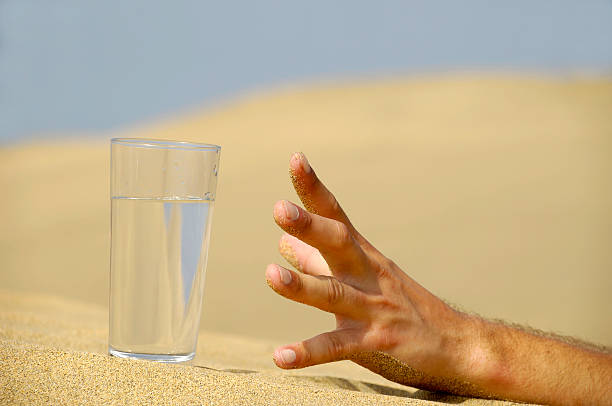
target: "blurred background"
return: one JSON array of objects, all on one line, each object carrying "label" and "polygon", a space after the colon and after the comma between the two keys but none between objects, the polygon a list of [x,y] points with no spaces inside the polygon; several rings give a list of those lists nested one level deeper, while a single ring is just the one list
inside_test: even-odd
[{"label": "blurred background", "polygon": [[298,340],[333,327],[332,317],[276,296],[267,287],[262,276],[267,262],[283,262],[275,249],[280,232],[272,222],[271,207],[278,198],[296,199],[286,175],[290,152],[302,149],[364,235],[422,285],[450,301],[474,312],[611,345],[612,337],[612,123],[612,1],[463,1],[311,2],[81,1],[0,0],[0,217],[0,287],[58,295],[107,306],[109,259],[109,138],[115,136],[179,139],[222,145],[220,180],[213,224],[202,328],[276,340]]}]

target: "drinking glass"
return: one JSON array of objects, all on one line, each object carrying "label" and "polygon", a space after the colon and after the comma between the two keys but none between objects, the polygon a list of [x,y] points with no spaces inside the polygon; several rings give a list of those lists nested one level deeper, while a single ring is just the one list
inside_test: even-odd
[{"label": "drinking glass", "polygon": [[111,140],[111,258],[109,314],[109,354],[120,357],[143,359],[165,362],[178,362],[190,360],[195,356],[199,326],[220,152],[220,146],[185,142],[141,139],[115,138]]}]

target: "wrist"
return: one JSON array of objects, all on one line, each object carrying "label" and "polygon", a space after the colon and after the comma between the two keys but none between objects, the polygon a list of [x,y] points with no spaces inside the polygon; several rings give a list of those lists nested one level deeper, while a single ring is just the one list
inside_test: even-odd
[{"label": "wrist", "polygon": [[497,330],[500,326],[482,319],[482,318],[453,310],[455,314],[455,328],[447,336],[443,350],[447,358],[446,364],[451,367],[453,376],[462,381],[468,382],[484,389],[507,385],[508,381],[507,366],[503,361],[503,354],[499,352],[500,347],[497,336]]},{"label": "wrist", "polygon": [[464,342],[462,359],[459,364],[462,370],[461,375],[463,379],[489,391],[493,391],[497,388],[507,388],[511,386],[511,377],[507,357],[504,353],[504,349],[512,348],[512,344],[504,341],[512,338],[512,332],[505,326],[485,320],[477,316],[464,315]]},{"label": "wrist", "polygon": [[423,351],[419,353],[420,356],[413,360],[416,368],[435,375],[456,378],[466,381],[475,374],[475,368],[482,369],[486,367],[483,363],[483,359],[478,355],[483,353],[483,345],[479,343],[483,331],[482,320],[454,309],[441,301],[433,320],[430,338],[426,340],[428,344]]},{"label": "wrist", "polygon": [[497,351],[494,337],[497,333],[493,324],[485,321],[478,317],[466,314],[447,307],[446,311],[438,312],[436,327],[437,333],[436,338],[429,341],[432,345],[411,363],[414,368],[437,379],[437,389],[472,396],[488,398],[495,398],[499,388],[503,386],[507,380],[502,359]]}]

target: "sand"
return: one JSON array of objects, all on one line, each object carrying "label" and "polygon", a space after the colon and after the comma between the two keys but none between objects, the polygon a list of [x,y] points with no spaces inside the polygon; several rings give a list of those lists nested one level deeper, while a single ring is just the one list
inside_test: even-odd
[{"label": "sand", "polygon": [[[331,316],[276,296],[265,283],[263,273],[268,262],[284,263],[277,251],[279,232],[272,219],[272,206],[277,199],[297,200],[287,173],[290,153],[303,150],[319,175],[336,196],[360,232],[416,280],[445,299],[468,310],[611,346],[612,328],[607,317],[612,311],[608,292],[612,282],[612,180],[612,80],[608,78],[545,78],[541,77],[464,75],[459,77],[427,77],[289,88],[248,96],[214,110],[196,111],[164,121],[100,136],[23,144],[0,149],[0,216],[0,285],[4,290],[2,302],[2,394],[23,393],[25,404],[34,401],[36,387],[42,397],[65,396],[75,403],[80,395],[95,403],[107,395],[119,403],[127,390],[144,400],[152,391],[138,385],[173,387],[174,395],[232,403],[230,393],[246,403],[254,396],[263,404],[269,395],[281,403],[350,403],[410,402],[414,390],[397,386],[349,362],[284,373],[271,363],[273,346],[303,339],[334,327]],[[182,139],[214,143],[223,146],[197,364],[183,367],[134,363],[106,357],[106,312],[108,297],[109,207],[108,164],[110,136]],[[171,386],[154,374],[185,376]],[[112,393],[93,388],[109,388],[114,378],[122,389]],[[283,397],[295,390],[302,394],[291,402]],[[211,381],[224,382],[211,390]]]},{"label": "sand", "polygon": [[[106,308],[41,294],[29,294],[0,291],[0,404],[220,404],[267,405],[271,404],[346,405],[374,404],[389,405],[421,405],[436,404],[432,401],[478,405],[486,401],[420,391],[388,383],[382,384],[358,380],[359,373],[344,371],[343,377],[333,376],[341,370],[332,364],[325,370],[332,375],[313,375],[297,371],[281,371],[273,367],[270,355],[274,343],[223,334],[204,332],[200,333],[197,357],[192,361],[179,365],[174,365],[114,358],[106,354],[107,324]],[[508,402],[493,402],[500,405]]]}]

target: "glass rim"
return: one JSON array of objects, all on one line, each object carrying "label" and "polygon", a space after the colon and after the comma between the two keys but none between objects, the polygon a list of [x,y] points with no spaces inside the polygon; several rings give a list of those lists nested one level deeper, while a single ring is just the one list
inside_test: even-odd
[{"label": "glass rim", "polygon": [[111,138],[111,144],[121,145],[125,146],[145,148],[171,149],[188,150],[215,151],[220,151],[221,147],[217,145],[184,141],[138,138],[125,138],[120,137],[116,138]]}]

